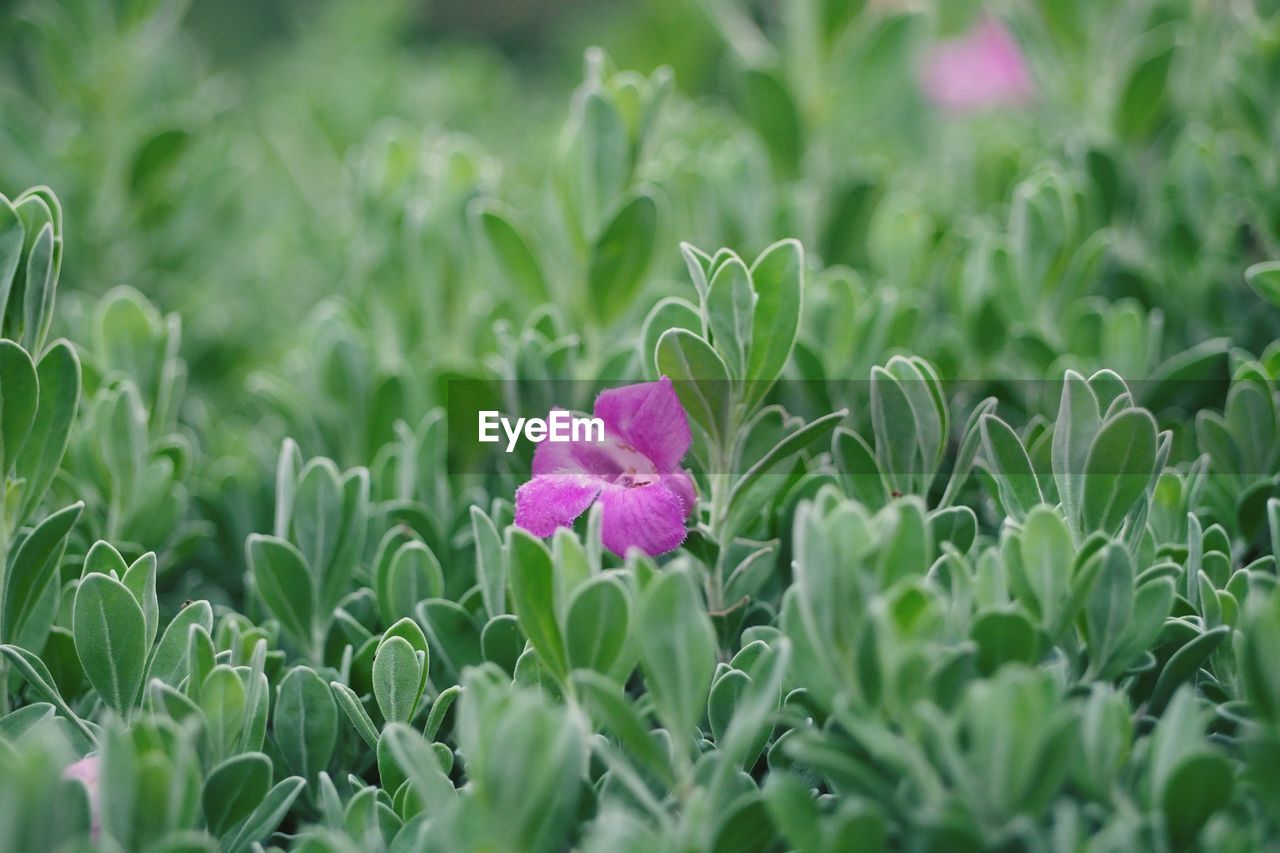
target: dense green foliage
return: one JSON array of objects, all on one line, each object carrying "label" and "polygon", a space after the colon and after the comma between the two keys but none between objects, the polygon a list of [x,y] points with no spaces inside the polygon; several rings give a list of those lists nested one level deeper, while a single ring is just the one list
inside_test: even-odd
[{"label": "dense green foliage", "polygon": [[[0,850],[446,850],[1280,850],[1280,137],[1280,10],[1273,1],[991,2],[1027,55],[1037,95],[1017,108],[963,115],[931,107],[916,79],[920,53],[975,24],[979,7],[837,0],[652,0],[609,35],[637,73],[591,48],[571,93],[548,65],[527,72],[489,50],[403,41],[401,4],[332,3],[242,68],[203,62],[182,3],[72,0],[8,11],[0,67],[0,839]],[[698,506],[683,547],[657,558],[602,549],[600,508],[543,542],[513,525],[513,493],[530,475],[530,453],[478,455],[448,429],[471,429],[478,407],[541,415],[554,405],[586,410],[598,389],[669,376],[693,424]],[[64,769],[88,755],[97,784],[65,778]]]}]

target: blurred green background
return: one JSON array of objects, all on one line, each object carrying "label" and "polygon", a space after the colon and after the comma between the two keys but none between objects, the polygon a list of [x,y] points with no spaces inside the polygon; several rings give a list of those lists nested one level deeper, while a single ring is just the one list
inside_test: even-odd
[{"label": "blurred green background", "polygon": [[[1065,369],[1114,369],[1131,381],[1171,376],[1224,382],[1242,352],[1273,361],[1274,319],[1242,280],[1247,265],[1280,256],[1280,174],[1275,167],[1280,29],[1272,0],[1218,6],[1189,0],[904,3],[863,0],[592,0],[588,2],[251,2],[247,0],[14,0],[0,8],[0,192],[47,183],[62,202],[65,250],[54,331],[75,341],[86,367],[86,400],[125,376],[141,387],[172,387],[151,437],[154,454],[185,447],[174,480],[190,489],[192,531],[126,538],[148,548],[216,529],[221,543],[205,565],[241,560],[243,536],[263,526],[279,444],[287,436],[343,465],[376,465],[397,421],[416,426],[444,401],[443,386],[459,377],[489,388],[514,378],[637,379],[652,371],[652,332],[674,322],[669,299],[695,296],[679,243],[754,257],[779,238],[799,238],[812,271],[792,377],[841,386],[897,353],[923,356],[948,380],[1059,380]],[[919,61],[933,45],[971,29],[984,13],[998,16],[1027,57],[1036,97],[1017,108],[954,116],[920,94]],[[596,251],[611,217],[638,196],[652,201],[637,273],[615,311],[597,311]],[[505,263],[479,220],[495,210],[523,235],[536,261],[533,285]],[[492,493],[510,495],[521,472],[511,471]],[[837,391],[815,402],[831,411],[845,404]],[[1174,418],[1214,399],[1180,400]],[[1053,401],[1017,400],[1028,417]],[[122,284],[143,296],[107,299]],[[444,514],[468,504],[441,500]]]},{"label": "blurred green background", "polygon": [[244,350],[277,341],[329,293],[352,293],[350,260],[358,251],[350,203],[360,178],[351,173],[361,148],[393,127],[474,136],[492,163],[502,162],[506,183],[543,181],[569,94],[582,76],[583,52],[588,45],[603,44],[620,67],[649,72],[662,63],[674,67],[686,92],[712,88],[722,51],[703,15],[684,0],[542,2],[538,0],[323,2],[319,0],[71,0],[55,3],[11,0],[0,5],[0,116],[0,185],[10,192],[40,183],[52,186],[68,212],[61,318],[76,317],[107,288],[126,283],[183,317],[188,331],[183,350],[197,380],[216,387],[232,373],[255,362]]}]

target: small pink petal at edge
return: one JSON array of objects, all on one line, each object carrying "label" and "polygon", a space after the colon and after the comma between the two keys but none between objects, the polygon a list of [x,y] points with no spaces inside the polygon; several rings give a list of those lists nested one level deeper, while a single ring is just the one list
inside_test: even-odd
[{"label": "small pink petal at edge", "polygon": [[650,460],[660,473],[672,473],[689,448],[692,438],[687,415],[676,394],[669,378],[664,376],[656,382],[642,383],[604,391],[597,397],[593,414],[604,421],[607,430],[621,438]]}]

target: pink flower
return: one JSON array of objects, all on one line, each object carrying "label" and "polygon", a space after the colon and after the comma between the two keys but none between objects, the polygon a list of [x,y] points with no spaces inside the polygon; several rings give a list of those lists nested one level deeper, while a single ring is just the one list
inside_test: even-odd
[{"label": "pink flower", "polygon": [[593,414],[605,424],[605,441],[539,442],[531,465],[534,478],[517,489],[515,524],[538,537],[550,536],[558,527],[569,526],[598,499],[602,507],[602,543],[619,556],[634,546],[652,556],[675,549],[685,540],[685,520],[692,514],[697,496],[691,475],[678,467],[692,440],[687,416],[668,378],[608,390],[597,396]]},{"label": "pink flower", "polygon": [[1035,87],[1022,52],[1008,30],[994,18],[986,15],[976,26],[962,36],[934,45],[925,57],[921,77],[925,94],[934,104],[944,109],[965,113],[976,112],[1003,106],[1016,106],[1028,103],[1034,94]]},{"label": "pink flower", "polygon": [[78,781],[83,784],[86,789],[90,811],[91,823],[91,837],[96,840],[100,831],[100,816],[99,782],[100,760],[96,754],[81,759],[65,768],[63,772],[63,778]]}]

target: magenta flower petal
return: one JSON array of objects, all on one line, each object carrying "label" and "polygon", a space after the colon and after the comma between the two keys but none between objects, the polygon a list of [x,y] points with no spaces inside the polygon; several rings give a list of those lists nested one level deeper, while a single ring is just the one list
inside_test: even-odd
[{"label": "magenta flower petal", "polygon": [[574,455],[574,443],[542,441],[536,445],[532,461],[532,472],[535,477],[556,474],[585,474],[590,473]]},{"label": "magenta flower petal", "polygon": [[660,473],[671,473],[691,446],[691,434],[687,416],[672,386],[670,379],[664,376],[658,382],[642,383],[609,390],[601,393],[595,402],[594,415],[602,419],[607,429],[649,459]]},{"label": "magenta flower petal", "polygon": [[696,487],[692,477],[687,470],[678,470],[670,474],[664,475],[660,482],[680,499],[687,518],[692,516],[696,505]]},{"label": "magenta flower petal", "polygon": [[565,474],[548,474],[538,476],[519,487],[516,492],[515,522],[517,526],[539,537],[551,536],[557,527],[571,526],[574,520],[588,508],[604,486],[603,481],[582,475]]},{"label": "magenta flower petal", "polygon": [[602,537],[604,545],[620,556],[634,546],[653,556],[677,548],[685,538],[685,520],[695,513],[697,494],[691,474],[678,466],[691,443],[689,422],[669,379],[663,376],[659,381],[626,386],[601,393],[596,400],[594,415],[605,422],[605,435],[602,441],[539,442],[532,463],[533,479],[517,489],[515,524],[540,538],[552,535],[558,527],[568,526],[598,498],[602,505]]},{"label": "magenta flower petal", "polygon": [[1035,87],[1024,57],[1014,38],[1000,22],[988,16],[968,32],[957,38],[939,43],[927,53],[922,67],[921,82],[926,96],[939,107],[956,112],[976,112],[997,107],[1024,105],[1034,96]]},{"label": "magenta flower petal", "polygon": [[85,786],[90,810],[92,838],[96,840],[100,830],[100,817],[99,782],[100,760],[96,754],[81,759],[66,767],[63,772],[63,778],[78,781]]},{"label": "magenta flower petal", "polygon": [[679,496],[658,481],[646,485],[629,487],[613,486],[603,489],[599,498],[603,508],[602,537],[604,545],[616,554],[625,555],[630,548],[637,547],[652,557],[677,548],[686,539],[685,508]]}]

